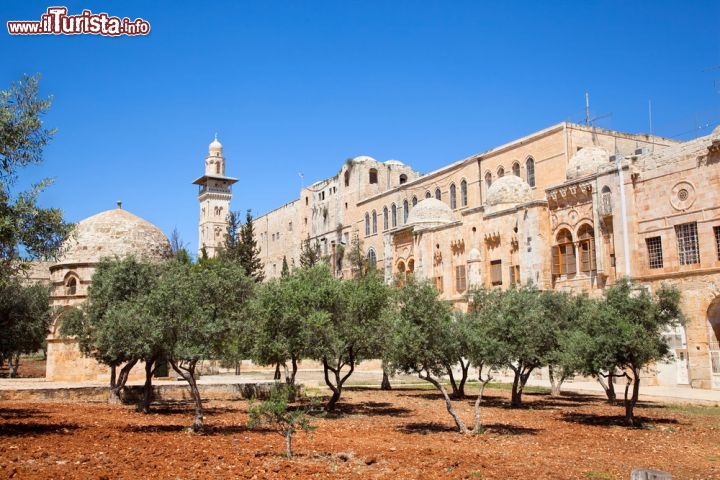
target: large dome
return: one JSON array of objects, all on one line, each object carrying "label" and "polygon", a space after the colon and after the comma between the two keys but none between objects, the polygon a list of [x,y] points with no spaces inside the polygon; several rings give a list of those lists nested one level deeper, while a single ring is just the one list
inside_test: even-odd
[{"label": "large dome", "polygon": [[434,198],[427,198],[417,203],[410,211],[407,222],[407,224],[419,228],[430,228],[454,222],[453,213],[449,206],[441,201]]},{"label": "large dome", "polygon": [[566,172],[566,176],[568,180],[573,180],[597,173],[600,168],[609,164],[609,152],[603,148],[594,146],[581,148],[570,160]]},{"label": "large dome", "polygon": [[117,208],[94,215],[79,222],[66,242],[58,264],[97,263],[103,258],[117,256],[122,257],[131,255],[150,260],[157,260],[168,256],[170,252],[169,240],[161,230],[149,222],[121,208]]},{"label": "large dome", "polygon": [[490,206],[522,203],[528,201],[532,198],[531,191],[531,187],[519,177],[515,175],[506,175],[493,182],[487,191],[486,204]]}]

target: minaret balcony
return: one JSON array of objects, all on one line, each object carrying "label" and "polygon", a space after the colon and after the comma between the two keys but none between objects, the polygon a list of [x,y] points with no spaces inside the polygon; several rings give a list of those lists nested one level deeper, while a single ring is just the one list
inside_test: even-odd
[{"label": "minaret balcony", "polygon": [[231,186],[229,185],[214,186],[210,185],[200,185],[199,188],[198,195],[201,195],[207,193],[231,194]]}]

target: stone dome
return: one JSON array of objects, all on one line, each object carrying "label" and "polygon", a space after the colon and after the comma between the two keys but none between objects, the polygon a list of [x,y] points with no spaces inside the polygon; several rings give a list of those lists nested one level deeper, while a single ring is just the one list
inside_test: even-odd
[{"label": "stone dome", "polygon": [[216,135],[214,139],[209,145],[209,149],[212,150],[222,150],[222,145],[218,140]]},{"label": "stone dome", "polygon": [[487,191],[486,204],[490,206],[522,203],[528,201],[532,198],[531,192],[531,188],[526,182],[516,175],[506,175],[493,182]]},{"label": "stone dome", "polygon": [[352,162],[360,163],[368,161],[374,162],[378,162],[375,159],[369,156],[368,156],[360,155],[362,156],[357,156],[352,159],[354,161]]},{"label": "stone dome", "polygon": [[157,260],[167,257],[171,251],[168,239],[161,230],[149,222],[121,208],[117,208],[94,215],[79,222],[75,227],[70,237],[66,242],[63,248],[64,252],[56,264],[97,263],[105,257],[134,255],[140,258],[151,260]]},{"label": "stone dome", "polygon": [[453,213],[449,206],[441,201],[434,198],[426,198],[413,207],[411,209],[408,216],[407,225],[411,225],[417,228],[430,228],[454,222]]},{"label": "stone dome", "polygon": [[401,161],[394,159],[392,159],[385,162],[384,161],[384,165],[391,166],[402,166],[404,165]]},{"label": "stone dome", "polygon": [[600,167],[605,166],[609,164],[609,152],[603,148],[594,146],[583,148],[574,155],[570,160],[567,167],[566,174],[567,179],[571,180],[580,178],[597,173]]},{"label": "stone dome", "polygon": [[467,260],[469,262],[473,262],[480,261],[481,259],[481,255],[478,249],[476,248],[472,248],[474,249],[471,249],[468,255]]}]

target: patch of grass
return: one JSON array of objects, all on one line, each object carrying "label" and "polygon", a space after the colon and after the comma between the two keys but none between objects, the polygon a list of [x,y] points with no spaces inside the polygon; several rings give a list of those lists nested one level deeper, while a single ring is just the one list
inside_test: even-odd
[{"label": "patch of grass", "polygon": [[[523,388],[523,393],[549,394],[551,389],[545,387],[533,386],[527,386]],[[488,389],[507,390],[507,391],[512,390],[512,383],[493,382],[489,382],[486,388]]]},{"label": "patch of grass", "polygon": [[685,414],[693,416],[720,416],[720,406],[690,405],[686,405],[676,404],[668,407],[671,411]]},{"label": "patch of grass", "polygon": [[586,472],[585,477],[592,480],[611,480],[614,478],[611,474],[604,471],[596,471],[592,471]]}]

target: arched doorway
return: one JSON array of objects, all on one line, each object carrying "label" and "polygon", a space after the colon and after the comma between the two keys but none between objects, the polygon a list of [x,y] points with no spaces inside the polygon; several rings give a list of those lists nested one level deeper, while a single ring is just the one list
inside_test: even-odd
[{"label": "arched doorway", "polygon": [[708,309],[707,322],[707,327],[708,343],[711,371],[711,388],[716,389],[720,389],[720,297],[715,299]]}]

